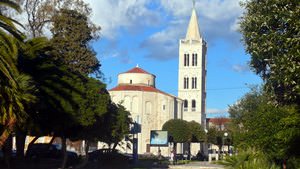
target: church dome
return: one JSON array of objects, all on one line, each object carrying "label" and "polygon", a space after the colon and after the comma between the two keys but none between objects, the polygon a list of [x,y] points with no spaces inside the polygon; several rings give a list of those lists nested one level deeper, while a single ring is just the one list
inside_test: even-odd
[{"label": "church dome", "polygon": [[118,85],[133,85],[150,86],[155,87],[155,75],[152,74],[142,69],[137,66],[123,73],[120,73],[118,76]]}]

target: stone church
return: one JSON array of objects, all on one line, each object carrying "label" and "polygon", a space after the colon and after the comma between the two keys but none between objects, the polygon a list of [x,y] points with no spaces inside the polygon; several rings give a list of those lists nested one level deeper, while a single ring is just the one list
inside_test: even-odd
[{"label": "stone church", "polygon": [[[138,135],[138,154],[149,153],[157,154],[159,148],[150,146],[150,130],[161,130],[164,123],[170,119],[181,119],[189,121],[193,120],[205,126],[206,94],[206,43],[201,36],[196,11],[194,5],[187,30],[186,36],[184,39],[180,39],[179,46],[178,97],[164,92],[156,88],[155,81],[156,76],[137,66],[125,72],[118,75],[118,85],[115,87],[109,90],[112,100],[116,103],[122,103],[131,114],[132,119],[141,125],[141,131]],[[192,144],[191,151],[192,154],[196,154],[200,149],[200,144]],[[161,151],[163,155],[169,155],[170,147],[162,147]],[[177,152],[180,153],[184,152],[185,146],[179,145]]]}]

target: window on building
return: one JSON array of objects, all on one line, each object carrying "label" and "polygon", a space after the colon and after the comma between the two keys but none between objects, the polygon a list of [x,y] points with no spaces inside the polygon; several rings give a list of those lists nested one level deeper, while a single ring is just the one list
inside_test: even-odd
[{"label": "window on building", "polygon": [[192,89],[194,89],[194,77],[192,77]]},{"label": "window on building", "polygon": [[194,100],[192,100],[192,111],[196,111],[196,101]]},{"label": "window on building", "polygon": [[132,80],[130,80],[130,84],[132,84]]},{"label": "window on building", "polygon": [[184,100],[184,111],[188,111],[188,101],[186,100]]},{"label": "window on building", "polygon": [[186,77],[184,79],[184,89],[188,89],[189,87],[189,79],[190,78]]},{"label": "window on building", "polygon": [[192,80],[192,89],[197,89],[197,77],[193,77]]},{"label": "window on building", "polygon": [[197,55],[198,54],[194,53],[192,55],[192,66],[197,66]]},{"label": "window on building", "polygon": [[189,66],[189,54],[184,54],[184,66]]},{"label": "window on building", "polygon": [[167,109],[166,108],[165,104],[164,106],[163,104],[163,110]]},{"label": "window on building", "polygon": [[186,89],[190,88],[189,87],[189,78],[186,78]]}]

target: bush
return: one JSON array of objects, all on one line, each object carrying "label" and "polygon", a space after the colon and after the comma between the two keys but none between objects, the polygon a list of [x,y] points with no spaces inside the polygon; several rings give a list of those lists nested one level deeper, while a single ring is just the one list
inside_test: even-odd
[{"label": "bush", "polygon": [[252,149],[248,149],[248,150],[240,152],[239,154],[231,156],[225,156],[227,157],[223,160],[218,162],[218,164],[224,165],[226,168],[233,169],[275,169],[279,169],[282,167],[277,166],[273,163],[268,160],[264,154],[258,151]]}]

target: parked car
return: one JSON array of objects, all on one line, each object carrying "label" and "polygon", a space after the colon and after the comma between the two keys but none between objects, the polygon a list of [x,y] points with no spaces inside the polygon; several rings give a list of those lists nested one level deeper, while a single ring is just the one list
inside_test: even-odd
[{"label": "parked car", "polygon": [[[33,144],[29,146],[26,153],[26,157],[29,158],[50,158],[57,159],[62,158],[63,152],[60,145],[58,144],[36,143],[38,144]],[[68,160],[71,161],[76,160],[78,157],[76,153],[75,152],[67,151]]]},{"label": "parked car", "polygon": [[129,162],[133,161],[133,158],[131,154],[124,154],[118,151],[119,150],[103,149],[99,149],[88,153],[89,157],[89,161],[93,161],[95,162],[99,161],[101,162],[118,161],[125,161]]}]

